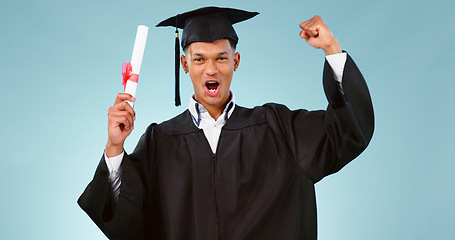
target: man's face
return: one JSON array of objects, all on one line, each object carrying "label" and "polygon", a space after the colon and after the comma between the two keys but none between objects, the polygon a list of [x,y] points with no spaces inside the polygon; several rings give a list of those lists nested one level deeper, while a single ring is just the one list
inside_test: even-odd
[{"label": "man's face", "polygon": [[240,59],[239,53],[235,53],[227,39],[220,39],[212,43],[206,42],[195,42],[190,44],[186,53],[186,56],[182,56],[181,59],[182,65],[185,71],[189,72],[194,88],[194,99],[201,104],[207,109],[214,109],[223,110],[229,98],[230,92],[230,86],[233,75],[233,71],[238,67]]}]

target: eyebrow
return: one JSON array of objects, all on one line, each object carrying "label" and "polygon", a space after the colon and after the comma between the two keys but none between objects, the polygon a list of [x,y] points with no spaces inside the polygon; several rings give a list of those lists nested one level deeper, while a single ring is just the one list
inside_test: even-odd
[{"label": "eyebrow", "polygon": [[[195,53],[191,55],[193,56],[197,56],[201,57],[205,55],[202,53]],[[218,53],[217,57],[218,56],[228,54],[230,53],[226,51],[225,51]]]}]

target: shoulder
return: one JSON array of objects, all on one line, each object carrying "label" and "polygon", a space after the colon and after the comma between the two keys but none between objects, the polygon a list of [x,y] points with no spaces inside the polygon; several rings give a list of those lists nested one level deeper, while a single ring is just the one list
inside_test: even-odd
[{"label": "shoulder", "polygon": [[[275,118],[281,118],[298,114],[299,115],[304,115],[311,112],[306,109],[297,109],[293,110],[289,109],[286,105],[275,103],[267,103],[262,106],[264,108],[268,118],[272,117]],[[319,112],[321,111],[316,111]]]},{"label": "shoulder", "polygon": [[198,131],[199,130],[194,124],[192,121],[191,116],[188,110],[185,110],[180,114],[170,119],[159,124],[152,124],[148,127],[147,131],[153,130],[156,134],[163,135],[180,135]]},{"label": "shoulder", "polygon": [[[276,121],[276,117],[290,114],[293,112],[286,106],[282,104],[274,103],[266,103],[266,104],[252,108],[248,108],[236,105],[231,117],[226,124],[225,129],[238,129],[247,127],[255,125],[259,125]],[[306,110],[297,110],[300,111],[308,112]]]},{"label": "shoulder", "polygon": [[247,127],[260,124],[265,123],[265,110],[263,107],[259,106],[252,108],[248,108],[237,105],[236,105],[234,110],[231,116],[226,123],[227,124],[223,127],[226,129],[231,129],[231,130],[244,128]]}]

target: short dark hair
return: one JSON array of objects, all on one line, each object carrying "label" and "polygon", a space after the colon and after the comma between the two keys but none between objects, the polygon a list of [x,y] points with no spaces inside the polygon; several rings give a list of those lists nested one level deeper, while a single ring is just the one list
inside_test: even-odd
[{"label": "short dark hair", "polygon": [[[227,39],[229,42],[231,47],[234,51],[235,53],[237,42],[231,39],[227,38],[221,38],[223,39]],[[187,45],[183,48],[184,53],[186,54],[188,49],[191,44],[191,43]]]}]

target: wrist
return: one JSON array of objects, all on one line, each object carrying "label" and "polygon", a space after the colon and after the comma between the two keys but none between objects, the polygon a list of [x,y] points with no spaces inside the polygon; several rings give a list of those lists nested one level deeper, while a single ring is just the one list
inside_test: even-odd
[{"label": "wrist", "polygon": [[335,37],[333,42],[334,43],[332,43],[323,49],[326,55],[331,55],[335,54],[342,53],[342,50],[340,45],[337,39]]},{"label": "wrist", "polygon": [[113,157],[120,155],[123,151],[123,144],[118,145],[112,144],[109,140],[106,144],[106,148],[105,152],[106,156],[110,158]]}]

